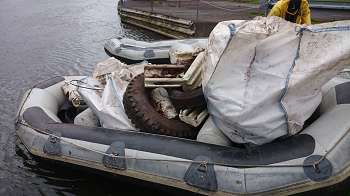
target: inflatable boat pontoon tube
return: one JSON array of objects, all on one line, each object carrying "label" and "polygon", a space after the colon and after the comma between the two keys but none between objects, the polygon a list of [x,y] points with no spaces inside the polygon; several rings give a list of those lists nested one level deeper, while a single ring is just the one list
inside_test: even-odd
[{"label": "inflatable boat pontoon tube", "polygon": [[56,115],[59,107],[65,99],[61,89],[65,80],[79,79],[79,77],[57,77],[37,85],[26,93],[19,111],[16,126],[18,136],[29,151],[33,155],[123,176],[127,176],[158,184],[177,188],[206,195],[236,195],[248,194],[271,195],[287,195],[332,185],[341,182],[350,175],[350,136],[349,132],[350,124],[349,118],[350,110],[350,82],[339,84],[329,90],[325,101],[320,110],[320,117],[298,135],[249,149],[212,145],[179,138],[148,134],[141,132],[132,132],[62,123]]},{"label": "inflatable boat pontoon tube", "polygon": [[105,50],[107,54],[116,58],[129,64],[134,63],[140,62],[146,60],[151,63],[163,63],[167,64],[170,63],[169,56],[169,51],[171,47],[177,44],[186,45],[190,47],[192,46],[196,46],[200,47],[205,48],[207,44],[207,38],[190,39],[168,40],[148,42],[142,41],[138,41],[126,38],[121,38],[119,39],[112,39],[106,42],[104,46]]}]

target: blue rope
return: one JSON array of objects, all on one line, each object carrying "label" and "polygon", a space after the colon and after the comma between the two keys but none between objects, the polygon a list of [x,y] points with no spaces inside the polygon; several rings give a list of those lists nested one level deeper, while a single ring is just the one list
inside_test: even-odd
[{"label": "blue rope", "polygon": [[335,27],[318,28],[309,28],[303,27],[299,29],[299,33],[305,31],[307,31],[315,33],[324,32],[341,31],[350,31],[350,26],[337,26]]},{"label": "blue rope", "polygon": [[280,100],[280,104],[283,111],[284,112],[287,124],[288,131],[288,135],[292,135],[289,129],[288,122],[289,117],[287,111],[287,110],[284,106],[282,102],[282,101],[285,97],[287,95],[290,78],[296,63],[296,60],[300,57],[301,39],[302,41],[303,32],[308,28],[300,28],[297,34],[298,38],[298,46],[296,52],[296,54],[293,60],[293,62],[290,68],[286,79],[285,86],[282,93]]}]

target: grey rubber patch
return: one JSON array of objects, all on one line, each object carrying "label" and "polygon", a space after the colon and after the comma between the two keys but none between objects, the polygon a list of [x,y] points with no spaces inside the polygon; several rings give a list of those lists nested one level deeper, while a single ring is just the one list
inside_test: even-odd
[{"label": "grey rubber patch", "polygon": [[51,135],[50,134],[46,142],[43,147],[43,152],[49,155],[53,155],[58,156],[62,154],[61,142],[60,136],[61,138],[61,134],[59,133],[55,133]]},{"label": "grey rubber patch", "polygon": [[[115,157],[104,155],[103,158],[103,163],[106,167],[114,169],[123,170],[127,169],[126,164],[125,158]],[[113,142],[110,146],[108,150],[107,149],[106,154],[109,154],[117,156],[125,157],[125,143],[121,142]]]},{"label": "grey rubber patch", "polygon": [[322,181],[328,179],[332,174],[333,169],[332,166],[331,162],[327,159],[325,158],[318,164],[316,164],[320,159],[322,159],[322,156],[318,155],[314,155],[307,157],[304,161],[304,165],[310,165],[314,164],[316,166],[305,166],[304,168],[304,172],[308,178],[314,181]]},{"label": "grey rubber patch", "polygon": [[217,186],[217,182],[216,175],[213,164],[209,164],[206,162],[210,162],[210,158],[203,156],[200,156],[196,157],[195,161],[203,161],[203,163],[192,163],[186,172],[184,179],[185,182],[190,185],[196,187],[206,190],[211,191],[217,191],[218,187]]},{"label": "grey rubber patch", "polygon": [[336,98],[337,104],[349,104],[350,102],[350,82],[346,82],[335,86]]},{"label": "grey rubber patch", "polygon": [[144,57],[146,58],[150,58],[155,57],[155,54],[153,50],[146,50],[144,53]]}]

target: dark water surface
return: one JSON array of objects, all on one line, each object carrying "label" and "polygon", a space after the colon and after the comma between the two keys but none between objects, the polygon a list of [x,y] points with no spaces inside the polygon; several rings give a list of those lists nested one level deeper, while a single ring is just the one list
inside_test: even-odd
[{"label": "dark water surface", "polygon": [[112,0],[0,0],[0,110],[0,195],[94,195],[161,194],[157,191],[133,184],[112,180],[102,176],[36,161],[32,158],[28,154],[18,142],[15,133],[13,121],[21,93],[38,81],[49,78],[55,75],[86,75],[90,74],[96,62],[103,60],[107,57],[103,49],[103,45],[107,39],[120,35],[138,39],[151,40],[153,36],[129,27],[122,28],[117,13],[116,1]]}]

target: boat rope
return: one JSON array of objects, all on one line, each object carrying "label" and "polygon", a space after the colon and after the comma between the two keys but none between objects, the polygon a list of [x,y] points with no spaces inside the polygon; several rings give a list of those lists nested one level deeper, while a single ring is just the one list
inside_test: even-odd
[{"label": "boat rope", "polygon": [[[80,80],[70,80],[68,83],[71,85],[75,86],[79,88],[82,88],[92,90],[101,91],[105,90],[103,88],[93,87],[88,86],[88,83],[82,81],[82,79]],[[85,86],[81,85],[78,84],[80,83],[85,84]],[[76,83],[76,84],[74,83],[75,81]]]},{"label": "boat rope", "polygon": [[253,9],[257,9],[258,8],[252,7],[237,9],[231,9],[219,6],[220,5],[216,5],[213,3],[207,2],[209,1],[200,0],[200,2],[201,2],[208,5],[216,8],[219,9],[226,11],[233,12],[237,12],[249,10]]},{"label": "boat rope", "polygon": [[[19,124],[32,129],[38,132],[58,139],[63,142],[77,147],[82,149],[113,158],[117,158],[129,160],[146,161],[167,162],[190,163],[196,163],[202,165],[214,165],[230,167],[243,168],[255,167],[258,168],[270,168],[301,167],[312,167],[316,170],[318,170],[321,163],[329,154],[345,137],[349,133],[350,129],[348,129],[334,145],[323,155],[317,160],[312,163],[308,164],[272,164],[268,165],[254,164],[235,164],[225,163],[206,161],[185,160],[165,159],[142,158],[137,157],[123,156],[113,154],[109,154],[98,150],[81,145],[67,140],[67,139],[58,136],[47,131],[51,130],[44,131],[36,128],[28,124],[23,122],[19,122]],[[57,123],[52,123],[55,124]]]}]

